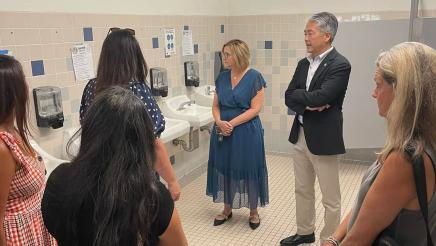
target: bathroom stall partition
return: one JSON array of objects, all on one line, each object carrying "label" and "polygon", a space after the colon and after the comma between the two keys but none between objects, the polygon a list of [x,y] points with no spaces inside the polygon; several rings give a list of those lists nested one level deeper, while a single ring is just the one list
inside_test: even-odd
[{"label": "bathroom stall partition", "polygon": [[417,22],[421,24],[419,30],[419,36],[417,40],[430,46],[435,49],[436,49],[436,18],[432,18],[428,17],[426,18],[422,18]]},{"label": "bathroom stall partition", "polygon": [[376,158],[375,152],[381,148],[384,144],[386,134],[386,130],[384,119],[379,116],[376,102],[371,95],[375,85],[373,78],[375,67],[375,61],[378,55],[381,51],[386,50],[397,44],[408,40],[409,26],[409,19],[401,19],[399,20],[382,20],[359,22],[344,22],[340,23],[338,33],[333,44],[350,62],[352,67],[348,88],[343,107],[344,133],[344,139],[347,152],[342,158],[347,162],[356,162],[369,163],[373,162]]}]

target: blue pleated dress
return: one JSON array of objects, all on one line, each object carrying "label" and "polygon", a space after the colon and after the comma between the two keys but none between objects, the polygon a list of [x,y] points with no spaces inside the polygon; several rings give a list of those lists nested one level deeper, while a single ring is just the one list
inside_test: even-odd
[{"label": "blue pleated dress", "polygon": [[[207,177],[207,184],[206,195],[213,197],[213,202],[229,204],[233,208],[237,208],[246,207],[251,209],[255,209],[259,206],[264,206],[269,203],[268,184],[268,175],[265,156],[263,130],[260,118],[257,116],[249,121],[235,127],[234,128],[231,135],[219,141],[216,132],[216,126],[214,126],[211,136]],[[249,109],[251,104],[251,100],[256,96],[257,92],[266,86],[266,82],[260,73],[253,69],[249,69],[237,85],[232,89],[230,71],[225,71],[220,74],[215,82],[219,105],[221,120],[229,121]]]}]

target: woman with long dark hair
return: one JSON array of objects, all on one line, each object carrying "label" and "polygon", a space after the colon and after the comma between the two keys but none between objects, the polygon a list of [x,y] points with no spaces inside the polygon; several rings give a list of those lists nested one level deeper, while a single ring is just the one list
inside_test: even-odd
[{"label": "woman with long dark hair", "polygon": [[29,143],[27,136],[30,132],[27,123],[28,88],[21,64],[11,56],[0,55],[0,245],[57,245],[55,241],[48,232],[43,223],[40,206],[45,182],[45,167],[41,157],[36,153]]},{"label": "woman with long dark hair", "polygon": [[[43,199],[42,207],[44,221],[51,234],[57,239],[60,245],[93,245],[97,246],[122,245],[187,245],[178,214],[173,201],[169,192],[156,178],[152,171],[156,157],[153,125],[143,102],[139,99],[129,90],[117,86],[111,87],[100,93],[95,99],[82,123],[80,148],[78,153],[71,163],[62,164],[55,169],[49,177]],[[77,133],[71,141],[78,137]]]},{"label": "woman with long dark hair", "polygon": [[178,182],[174,171],[172,168],[165,146],[159,138],[165,127],[165,121],[163,116],[147,85],[145,84],[148,68],[138,42],[134,35],[134,30],[128,29],[111,28],[109,34],[104,41],[101,52],[97,72],[97,77],[89,81],[84,90],[82,97],[80,109],[80,119],[82,123],[87,113],[88,109],[94,99],[95,96],[105,89],[111,86],[116,85],[129,89],[147,105],[145,109],[154,124],[153,130],[156,137],[155,142],[156,157],[155,169],[158,173],[167,182],[169,190],[174,200],[178,200],[180,195],[180,186]]}]

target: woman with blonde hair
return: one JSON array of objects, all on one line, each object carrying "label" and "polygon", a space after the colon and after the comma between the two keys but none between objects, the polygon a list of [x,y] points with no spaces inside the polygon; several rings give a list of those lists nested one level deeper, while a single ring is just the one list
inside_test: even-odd
[{"label": "woman with blonde hair", "polygon": [[[387,138],[385,146],[379,154],[378,160],[372,165],[364,176],[354,208],[346,217],[332,236],[323,245],[354,245],[369,245],[375,242],[380,234],[394,240],[400,245],[431,245],[431,241],[436,239],[436,198],[435,194],[436,134],[436,51],[427,45],[413,42],[404,42],[379,55],[374,78],[376,86],[372,96],[376,99],[380,116],[387,119]],[[415,182],[423,182],[422,187],[427,191],[420,193],[426,195],[427,199],[420,202]],[[422,169],[425,173],[424,178],[415,180],[416,171],[418,160],[422,160]],[[425,204],[427,204],[428,217],[425,213]]]},{"label": "woman with blonde hair", "polygon": [[259,204],[264,207],[268,202],[268,182],[262,125],[259,116],[264,99],[264,90],[266,83],[262,75],[257,71],[249,67],[250,52],[247,43],[236,39],[228,42],[223,46],[222,53],[224,64],[229,70],[221,72],[216,80],[216,92],[214,98],[212,110],[215,123],[211,136],[208,166],[207,189],[207,195],[211,196],[216,203],[224,202],[224,209],[221,214],[215,217],[214,226],[220,225],[232,217],[232,209],[246,207],[250,209],[249,226],[254,230],[261,224],[257,208]]}]

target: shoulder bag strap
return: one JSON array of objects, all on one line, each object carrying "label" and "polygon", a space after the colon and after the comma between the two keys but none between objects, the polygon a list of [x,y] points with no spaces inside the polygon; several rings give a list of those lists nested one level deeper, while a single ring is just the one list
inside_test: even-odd
[{"label": "shoulder bag strap", "polygon": [[427,233],[427,245],[429,246],[433,246],[432,238],[431,237],[428,222],[428,214],[427,197],[426,182],[425,169],[422,156],[419,156],[419,157],[413,160],[413,171],[415,182],[418,198],[418,199],[423,216],[425,221]]}]

